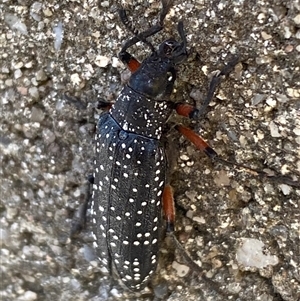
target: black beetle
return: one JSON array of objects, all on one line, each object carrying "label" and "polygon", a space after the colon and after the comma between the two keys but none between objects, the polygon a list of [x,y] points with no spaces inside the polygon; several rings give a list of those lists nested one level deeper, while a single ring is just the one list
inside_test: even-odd
[{"label": "black beetle", "polygon": [[[163,8],[161,14],[159,26],[154,27],[147,32],[137,35],[130,43],[126,43],[119,55],[120,59],[127,64],[133,73],[128,83],[123,89],[117,99],[108,112],[102,114],[97,125],[96,142],[96,156],[94,167],[94,175],[93,193],[91,201],[91,216],[93,227],[94,247],[97,251],[101,263],[110,271],[114,268],[124,284],[132,290],[139,290],[145,287],[151,276],[155,271],[158,261],[159,243],[162,237],[162,197],[165,184],[166,162],[164,147],[160,141],[164,124],[173,110],[165,100],[171,92],[176,76],[175,65],[184,61],[187,57],[186,44],[182,23],[178,23],[178,29],[182,42],[171,39],[165,40],[141,65],[125,50],[133,43],[140,40],[145,42],[147,37],[162,29],[164,19],[170,7],[170,1],[163,1]],[[122,9],[119,14],[124,23],[128,25],[125,13]]]},{"label": "black beetle", "polygon": [[[93,244],[104,270],[111,272],[115,271],[124,284],[131,290],[140,290],[145,287],[157,267],[159,247],[164,231],[162,224],[163,213],[166,220],[166,231],[171,234],[174,229],[174,215],[173,196],[171,186],[166,183],[166,159],[164,146],[161,140],[165,123],[174,109],[181,115],[189,117],[196,117],[200,112],[191,105],[182,103],[174,103],[168,100],[173,88],[176,77],[175,66],[183,62],[187,57],[186,40],[182,22],[178,22],[178,30],[181,41],[179,42],[172,38],[166,40],[155,50],[151,43],[147,41],[148,37],[163,29],[163,21],[171,6],[171,1],[162,1],[162,9],[158,24],[141,33],[136,32],[128,20],[124,10],[119,11],[120,17],[124,25],[134,34],[133,38],[126,42],[119,54],[119,58],[125,63],[132,72],[129,82],[120,93],[114,104],[109,105],[110,110],[101,114],[97,127],[96,139],[96,157],[94,163],[93,186],[93,192],[91,200],[91,218],[93,225]],[[141,40],[152,49],[152,54],[144,60],[141,64],[127,52],[127,48]],[[177,129],[212,158],[217,155],[200,137],[187,128],[178,124]],[[217,75],[211,83],[209,96],[202,107],[207,106],[221,77]],[[237,62],[235,62],[221,74],[227,74]]]}]

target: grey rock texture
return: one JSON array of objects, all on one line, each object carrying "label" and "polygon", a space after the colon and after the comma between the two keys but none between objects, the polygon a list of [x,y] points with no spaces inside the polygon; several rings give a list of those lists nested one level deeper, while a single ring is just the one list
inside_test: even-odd
[{"label": "grey rock texture", "polygon": [[[171,127],[176,121],[190,126],[207,140],[222,157],[253,167],[289,176],[300,181],[300,1],[224,1],[200,0],[174,1],[174,5],[165,23],[165,30],[153,38],[154,45],[176,33],[176,23],[180,19],[184,20],[190,54],[188,61],[180,67],[176,87],[172,97],[176,101],[195,102],[200,107],[213,71],[219,70],[238,53],[241,61],[227,79],[222,82],[205,118],[199,121],[191,121],[175,116],[170,121],[170,131],[167,135],[171,152],[171,182],[174,188],[177,207],[177,235],[194,262],[201,266],[210,281],[202,278],[186,265],[178,251],[168,247],[168,241],[162,246],[161,267],[153,284],[154,294],[149,291],[140,296],[130,294],[116,284],[112,287],[103,279],[93,253],[89,246],[89,228],[85,229],[77,240],[71,241],[69,235],[72,217],[85,198],[85,178],[91,171],[94,129],[99,113],[94,109],[97,98],[113,101],[128,77],[128,73],[116,57],[121,45],[129,36],[120,22],[116,10],[122,3],[138,29],[148,28],[158,17],[160,1],[46,1],[42,2],[5,0],[0,3],[0,121],[0,160],[1,198],[0,213],[1,271],[0,292],[1,300],[230,300],[300,301],[300,253],[299,246],[300,190],[281,181],[275,182],[262,179],[244,170],[212,163]],[[278,259],[278,263],[262,268],[242,266],[235,257],[243,241],[249,238],[256,239],[263,243],[265,253]],[[87,110],[81,110],[62,99],[65,92],[80,97],[87,105]],[[141,60],[150,53],[146,46],[139,45],[131,51]]]}]

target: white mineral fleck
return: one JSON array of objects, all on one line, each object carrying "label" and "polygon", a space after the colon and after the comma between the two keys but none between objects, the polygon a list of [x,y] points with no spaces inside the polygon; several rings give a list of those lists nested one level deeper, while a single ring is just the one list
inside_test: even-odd
[{"label": "white mineral fleck", "polygon": [[292,189],[289,185],[284,184],[280,184],[279,187],[284,195],[289,195]]},{"label": "white mineral fleck", "polygon": [[81,81],[80,77],[79,77],[78,73],[73,73],[75,74],[72,74],[70,78],[71,78],[71,82],[76,85],[79,85]]},{"label": "white mineral fleck", "polygon": [[271,136],[274,137],[281,137],[281,136],[278,130],[278,127],[272,120],[269,125],[270,129]]},{"label": "white mineral fleck", "polygon": [[263,252],[264,243],[256,239],[249,238],[245,238],[242,245],[237,251],[236,256],[237,261],[245,267],[252,267],[263,268],[269,265],[274,265],[278,264],[278,257],[274,255],[265,255]]},{"label": "white mineral fleck", "polygon": [[54,47],[56,51],[60,50],[63,39],[63,32],[64,34],[63,26],[62,22],[58,22],[57,27],[56,25],[53,29],[54,35]]},{"label": "white mineral fleck", "polygon": [[98,55],[95,60],[95,64],[100,67],[102,67],[102,68],[107,66],[110,62],[110,58],[109,58],[105,56]]},{"label": "white mineral fleck", "polygon": [[180,277],[185,277],[188,273],[190,268],[188,266],[177,263],[179,262],[173,261],[172,266],[177,272],[177,275]]},{"label": "white mineral fleck", "polygon": [[35,292],[31,291],[26,291],[20,300],[28,301],[37,300],[37,294]]},{"label": "white mineral fleck", "polygon": [[296,17],[292,20],[298,25],[300,25],[300,14],[296,15]]},{"label": "white mineral fleck", "polygon": [[27,30],[27,26],[22,22],[21,21],[18,17],[12,14],[8,13],[4,16],[5,23],[13,30],[16,30],[20,32],[22,34],[26,35],[28,34]]},{"label": "white mineral fleck", "polygon": [[300,127],[297,127],[293,129],[294,134],[298,136],[300,136]]}]

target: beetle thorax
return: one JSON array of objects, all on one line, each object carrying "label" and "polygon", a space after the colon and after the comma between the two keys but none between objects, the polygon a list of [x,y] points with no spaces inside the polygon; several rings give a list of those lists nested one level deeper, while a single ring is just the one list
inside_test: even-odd
[{"label": "beetle thorax", "polygon": [[162,128],[169,116],[171,111],[168,107],[166,101],[158,101],[145,96],[126,86],[121,92],[115,103],[110,110],[112,116],[124,130],[151,138],[160,139],[162,132]]}]

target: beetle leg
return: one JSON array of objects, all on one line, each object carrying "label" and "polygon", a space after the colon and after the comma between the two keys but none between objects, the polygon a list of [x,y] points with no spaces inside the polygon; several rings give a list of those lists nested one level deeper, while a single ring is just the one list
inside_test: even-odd
[{"label": "beetle leg", "polygon": [[171,107],[176,110],[176,111],[179,115],[193,119],[199,118],[200,116],[204,114],[209,104],[213,97],[217,87],[219,84],[222,78],[222,76],[225,76],[229,74],[237,63],[238,63],[239,59],[237,56],[236,58],[223,68],[220,73],[214,75],[210,83],[207,95],[200,109],[198,109],[193,105],[186,103],[180,103],[182,102],[170,104]]},{"label": "beetle leg", "polygon": [[200,109],[197,109],[195,106],[188,103],[181,103],[183,102],[176,103],[168,102],[169,106],[175,110],[179,115],[193,119],[199,118],[200,116],[204,114],[209,104],[213,97],[217,87],[219,84],[222,78],[222,76],[225,76],[229,74],[237,63],[238,63],[239,59],[237,56],[235,59],[234,59],[227,65],[222,69],[220,73],[214,75],[210,83],[207,95]]},{"label": "beetle leg", "polygon": [[74,216],[72,222],[70,233],[70,238],[74,237],[79,233],[80,233],[85,226],[86,222],[86,215],[88,207],[89,202],[91,198],[91,186],[92,186],[94,182],[94,178],[91,174],[87,180],[88,180],[86,184],[86,198],[83,204],[81,204],[77,211],[76,211]]},{"label": "beetle leg", "polygon": [[217,88],[222,79],[222,76],[226,76],[233,70],[235,66],[239,61],[239,57],[237,56],[224,67],[218,74],[214,75],[210,82],[208,92],[198,112],[197,113],[197,117],[204,115],[205,112],[209,104],[212,99]]},{"label": "beetle leg", "polygon": [[174,199],[173,194],[173,190],[172,188],[169,184],[164,187],[162,198],[163,206],[163,210],[166,221],[166,229],[167,233],[170,233],[174,231],[175,215]]},{"label": "beetle leg", "polygon": [[196,146],[196,148],[204,152],[212,161],[221,163],[228,166],[233,166],[244,169],[248,172],[260,177],[265,178],[271,181],[278,182],[282,183],[283,182],[290,186],[300,187],[300,182],[293,180],[289,177],[276,174],[277,175],[271,175],[263,171],[249,167],[239,163],[233,162],[220,158],[218,154],[198,135],[190,129],[181,125],[177,125],[175,128],[184,136]]},{"label": "beetle leg", "polygon": [[218,157],[218,155],[203,139],[192,130],[188,128],[181,125],[177,125],[175,128],[184,136],[196,146],[196,148],[200,150],[206,154],[211,160],[215,160],[216,157]]},{"label": "beetle leg", "polygon": [[98,99],[96,106],[97,109],[108,110],[111,108],[114,103],[115,102],[109,102],[102,99]]},{"label": "beetle leg", "polygon": [[122,52],[122,50],[119,54],[119,56],[120,60],[124,63],[131,72],[135,72],[140,66],[142,64],[129,53],[126,51]]},{"label": "beetle leg", "polygon": [[67,92],[63,94],[63,99],[67,101],[69,103],[73,105],[79,110],[85,110],[87,108],[87,104],[82,101],[79,97],[69,95]]},{"label": "beetle leg", "polygon": [[167,235],[171,238],[174,244],[180,255],[185,262],[193,271],[195,273],[205,281],[210,284],[213,289],[221,295],[226,295],[226,292],[222,291],[215,282],[208,278],[206,276],[203,269],[195,263],[186,251],[180,242],[179,242],[174,233],[175,213],[174,199],[173,194],[173,190],[171,186],[167,184],[164,189],[162,197],[163,203],[163,209],[165,217],[167,223],[166,228]]},{"label": "beetle leg", "polygon": [[173,107],[179,115],[193,119],[197,117],[199,112],[199,110],[193,105],[186,103],[174,103],[174,105]]}]

